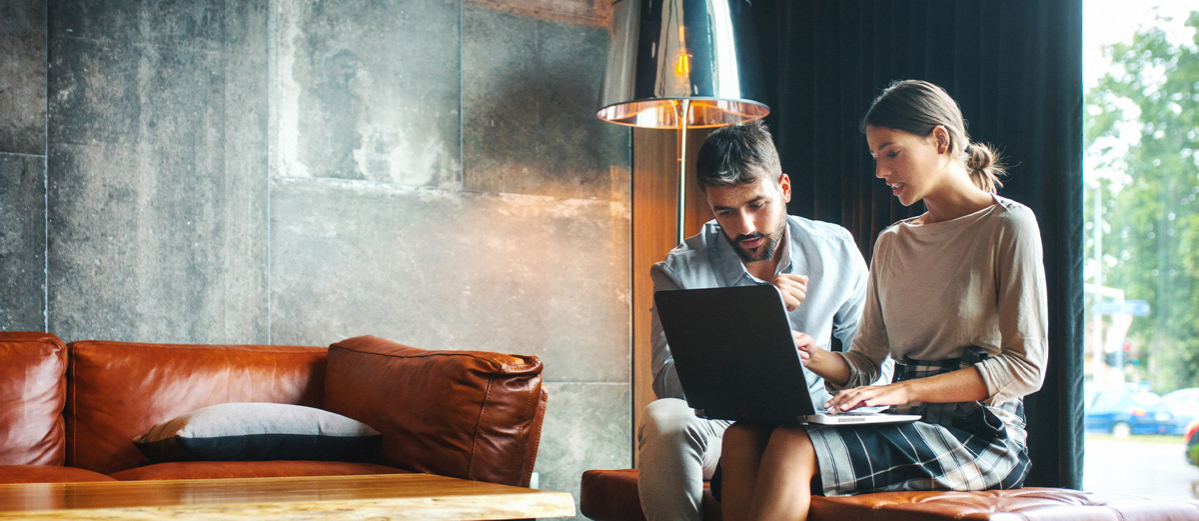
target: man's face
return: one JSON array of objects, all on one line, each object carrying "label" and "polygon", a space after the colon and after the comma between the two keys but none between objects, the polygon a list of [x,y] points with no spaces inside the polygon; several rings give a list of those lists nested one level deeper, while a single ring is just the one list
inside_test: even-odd
[{"label": "man's face", "polygon": [[773,260],[786,225],[786,205],[791,195],[788,175],[784,174],[775,177],[769,174],[758,175],[755,182],[732,186],[707,187],[705,191],[706,199],[713,214],[720,225],[727,239],[744,262],[748,263]]}]

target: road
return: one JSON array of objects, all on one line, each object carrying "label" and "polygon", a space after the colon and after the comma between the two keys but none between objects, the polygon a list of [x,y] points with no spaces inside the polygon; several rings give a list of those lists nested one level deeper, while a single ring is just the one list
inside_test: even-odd
[{"label": "road", "polygon": [[1128,440],[1086,439],[1085,444],[1083,489],[1091,492],[1117,493],[1175,499],[1199,499],[1195,491],[1199,483],[1199,469],[1186,463],[1183,456],[1184,448],[1180,438],[1178,443],[1151,442],[1138,442],[1135,435]]}]

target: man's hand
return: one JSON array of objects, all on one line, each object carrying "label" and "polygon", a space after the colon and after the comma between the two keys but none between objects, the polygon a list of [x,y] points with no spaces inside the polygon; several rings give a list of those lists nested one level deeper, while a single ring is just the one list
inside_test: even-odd
[{"label": "man's hand", "polygon": [[810,279],[805,275],[790,274],[780,274],[771,282],[781,293],[787,311],[795,311],[806,298],[807,285]]}]

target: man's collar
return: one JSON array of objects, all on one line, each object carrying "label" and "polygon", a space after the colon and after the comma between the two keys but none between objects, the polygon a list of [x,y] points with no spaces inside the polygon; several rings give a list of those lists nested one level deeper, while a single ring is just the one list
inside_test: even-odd
[{"label": "man's collar", "polygon": [[780,240],[780,247],[782,250],[779,254],[779,262],[776,268],[775,275],[792,272],[791,251],[791,242],[789,237],[791,233],[790,226],[790,219],[785,219],[784,232]]}]

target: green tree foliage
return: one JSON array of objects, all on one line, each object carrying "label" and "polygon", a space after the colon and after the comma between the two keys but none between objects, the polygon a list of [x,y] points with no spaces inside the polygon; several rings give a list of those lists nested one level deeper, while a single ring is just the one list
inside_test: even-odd
[{"label": "green tree foliage", "polygon": [[[1134,319],[1129,336],[1142,354],[1135,370],[1159,392],[1199,385],[1199,173],[1199,31],[1190,43],[1172,44],[1163,30],[1155,28],[1136,33],[1130,43],[1118,43],[1105,50],[1112,57],[1112,68],[1085,97],[1086,111],[1084,137],[1088,154],[1100,158],[1092,172],[1087,197],[1101,198],[1102,268],[1103,285],[1125,290],[1125,298],[1149,301],[1152,314]],[[1191,13],[1185,25],[1199,29],[1199,11]],[[1093,198],[1087,205],[1087,221],[1094,224]],[[1116,143],[1120,140],[1135,142],[1124,152]],[[1094,257],[1094,244],[1088,241],[1089,258]]]}]

